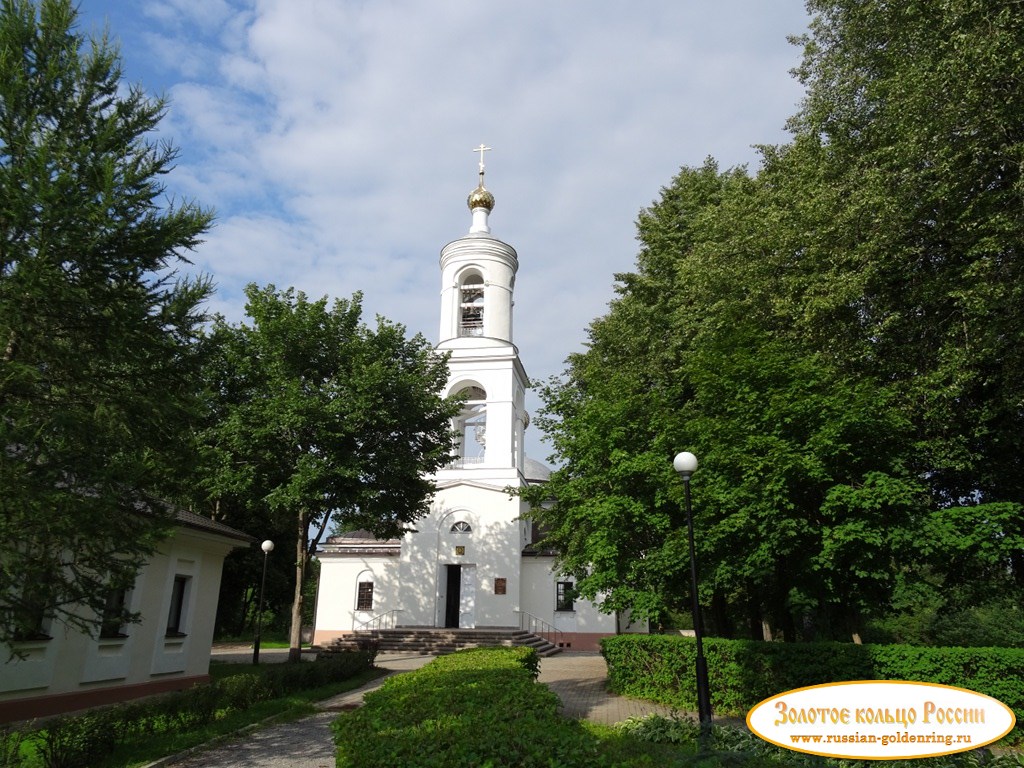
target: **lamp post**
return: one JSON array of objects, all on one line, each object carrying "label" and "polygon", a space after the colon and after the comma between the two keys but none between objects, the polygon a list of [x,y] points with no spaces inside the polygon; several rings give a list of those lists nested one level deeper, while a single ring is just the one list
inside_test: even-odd
[{"label": "lamp post", "polygon": [[260,640],[262,619],[262,614],[268,555],[274,548],[274,543],[269,539],[262,542],[261,548],[264,554],[264,557],[258,607],[256,629],[254,642],[253,665],[259,665]]},{"label": "lamp post", "polygon": [[688,531],[691,577],[692,614],[696,644],[696,675],[698,708],[699,720],[703,732],[712,725],[712,713],[706,660],[703,653],[702,638],[702,629],[698,598],[698,587],[690,490],[690,478],[697,468],[698,464],[696,456],[688,452],[681,452],[676,455],[673,462],[673,467],[684,483],[686,512]]}]

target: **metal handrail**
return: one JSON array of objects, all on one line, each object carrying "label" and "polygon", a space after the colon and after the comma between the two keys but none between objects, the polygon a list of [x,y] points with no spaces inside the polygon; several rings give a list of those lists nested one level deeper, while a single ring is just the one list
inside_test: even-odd
[{"label": "metal handrail", "polygon": [[401,609],[392,609],[392,610],[374,617],[353,627],[353,632],[360,631],[369,631],[395,628],[397,620],[397,614],[404,611]]},{"label": "metal handrail", "polygon": [[520,610],[515,610],[520,616],[520,629],[541,637],[548,642],[559,647],[563,647],[563,632],[544,620],[527,612]]}]

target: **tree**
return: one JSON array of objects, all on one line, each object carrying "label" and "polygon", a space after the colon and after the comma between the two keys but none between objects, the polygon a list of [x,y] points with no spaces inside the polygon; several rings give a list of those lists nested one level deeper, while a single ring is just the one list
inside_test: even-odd
[{"label": "tree", "polygon": [[308,561],[332,515],[346,530],[366,529],[382,537],[397,536],[427,511],[433,488],[427,476],[450,460],[453,448],[451,421],[459,404],[440,395],[448,376],[447,362],[419,335],[407,340],[403,328],[378,317],[375,330],[361,324],[361,296],[335,301],[329,310],[326,298],[311,303],[303,293],[248,286],[246,311],[253,324],[233,326],[217,318],[209,339],[211,361],[207,376],[216,394],[213,423],[204,436],[210,449],[209,471],[204,484],[210,503],[229,495],[266,509],[282,528],[289,525],[296,552],[291,631],[291,657],[298,659],[304,586]]},{"label": "tree", "polygon": [[[542,421],[564,463],[544,490],[557,502],[536,512],[587,597],[603,597],[605,607],[654,618],[688,601],[687,554],[680,485],[671,472],[671,455],[686,447],[702,457],[698,481],[693,483],[704,603],[713,606],[716,629],[728,635],[738,619],[760,637],[763,623],[776,624],[790,640],[796,635],[793,604],[814,613],[816,633],[829,635],[859,630],[861,614],[888,594],[892,564],[904,551],[896,523],[922,504],[920,485],[899,468],[900,414],[879,407],[884,393],[870,380],[855,381],[789,331],[785,282],[795,279],[779,265],[778,236],[765,229],[779,226],[758,185],[741,171],[720,172],[710,161],[701,169],[684,169],[639,220],[641,251],[636,274],[620,275],[619,295],[608,315],[591,324],[589,351],[572,357],[566,379],[545,388]],[[739,244],[757,244],[758,258],[753,260]]]},{"label": "tree", "polygon": [[1024,355],[1019,342],[1024,320],[1024,285],[1021,254],[1024,243],[1024,79],[1024,23],[1019,4],[1005,0],[953,0],[939,4],[817,0],[808,6],[817,15],[804,45],[804,61],[798,73],[809,94],[792,127],[807,141],[820,143],[820,167],[842,201],[822,228],[847,263],[839,276],[859,288],[859,298],[846,304],[856,322],[839,324],[819,315],[807,317],[824,333],[854,344],[861,366],[893,382],[917,411],[920,471],[927,473],[938,504],[1023,499]]},{"label": "tree", "polygon": [[673,600],[679,559],[672,510],[679,502],[667,468],[674,450],[691,449],[704,459],[694,485],[702,595],[720,628],[745,609],[782,627],[786,638],[858,632],[866,618],[884,615],[893,599],[913,592],[913,569],[962,596],[1024,591],[1024,556],[1020,553],[1024,411],[1022,236],[1024,229],[1024,18],[1017,3],[953,0],[942,3],[811,0],[814,18],[798,74],[808,91],[788,145],[764,148],[759,174],[685,168],[639,220],[641,248],[635,273],[621,276],[611,311],[591,324],[588,352],[572,357],[566,376],[546,389],[544,422],[552,431],[556,457],[565,461],[547,488],[557,504],[536,513],[549,527],[566,564],[614,603],[619,594],[653,607]]},{"label": "tree", "polygon": [[163,101],[148,99],[137,85],[122,91],[119,57],[104,38],[87,42],[75,29],[77,15],[69,0],[4,0],[0,6],[0,488],[0,643],[39,633],[51,619],[85,632],[99,628],[109,590],[131,586],[137,570],[167,531],[169,516],[163,500],[179,495],[188,470],[191,425],[198,397],[196,335],[209,285],[205,280],[179,280],[173,270],[211,223],[211,214],[192,204],[164,205],[161,179],[172,167],[176,150],[147,140],[166,111]]}]

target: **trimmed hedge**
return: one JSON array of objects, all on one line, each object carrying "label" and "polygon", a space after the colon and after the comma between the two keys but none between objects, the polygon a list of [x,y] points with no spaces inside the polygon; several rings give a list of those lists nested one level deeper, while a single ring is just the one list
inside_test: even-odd
[{"label": "trimmed hedge", "polygon": [[[863,645],[836,643],[776,643],[705,638],[703,642],[707,663],[713,711],[722,715],[742,717],[760,701],[787,690],[824,683],[857,680],[905,680],[937,683],[965,688],[994,697],[1010,707],[1020,721],[1024,715],[1024,649],[1002,648],[938,648],[895,645]],[[697,709],[695,675],[696,643],[690,638],[663,635],[622,635],[601,640],[602,653],[608,663],[609,687],[617,693],[644,698],[693,712]]]},{"label": "trimmed hedge", "polygon": [[377,690],[366,695],[362,708],[340,716],[333,725],[340,768],[393,768],[456,767],[477,768],[481,766],[588,768],[605,764],[596,739],[576,723],[559,717],[559,697],[534,680],[539,667],[536,652],[529,648],[483,648],[462,651],[437,658],[423,668],[390,678]]},{"label": "trimmed hedge", "polygon": [[[847,760],[791,751],[763,740],[743,728],[712,726],[704,740],[706,765],[725,766],[731,768],[795,768],[873,768],[877,766],[893,766],[897,768],[1021,768],[1024,764],[1021,758],[1011,753],[995,754],[982,750],[925,758],[889,760]],[[637,740],[657,744],[699,744],[701,740],[701,727],[696,721],[650,715],[643,718],[633,718],[616,725],[616,730]]]}]

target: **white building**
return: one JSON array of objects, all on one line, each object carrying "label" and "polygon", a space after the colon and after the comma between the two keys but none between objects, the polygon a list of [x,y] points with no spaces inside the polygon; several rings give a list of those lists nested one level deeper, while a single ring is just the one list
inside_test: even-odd
[{"label": "white building", "polygon": [[82,709],[190,687],[208,680],[210,654],[224,557],[233,549],[251,545],[252,538],[230,527],[189,512],[178,511],[176,529],[139,572],[132,589],[117,592],[117,600],[133,612],[141,612],[142,620],[137,624],[115,626],[105,622],[97,638],[55,623],[45,622],[37,637],[15,642],[12,649],[0,643],[0,724]]},{"label": "white building", "polygon": [[617,616],[600,613],[593,604],[572,598],[572,581],[553,572],[554,557],[534,549],[532,523],[525,519],[527,504],[507,490],[546,480],[550,472],[541,464],[524,456],[524,433],[530,420],[523,404],[529,381],[513,341],[513,292],[519,259],[514,248],[491,235],[488,219],[495,199],[485,187],[482,161],[479,186],[468,197],[473,222],[467,235],[443,247],[440,256],[442,287],[439,351],[450,353],[450,375],[445,394],[466,393],[466,404],[455,425],[460,437],[459,458],[433,477],[437,490],[429,514],[400,540],[380,541],[362,531],[328,539],[319,555],[321,568],[313,644],[324,645],[361,627],[525,628],[540,633],[558,629],[557,642],[574,650],[595,650],[600,638],[617,632]]}]

